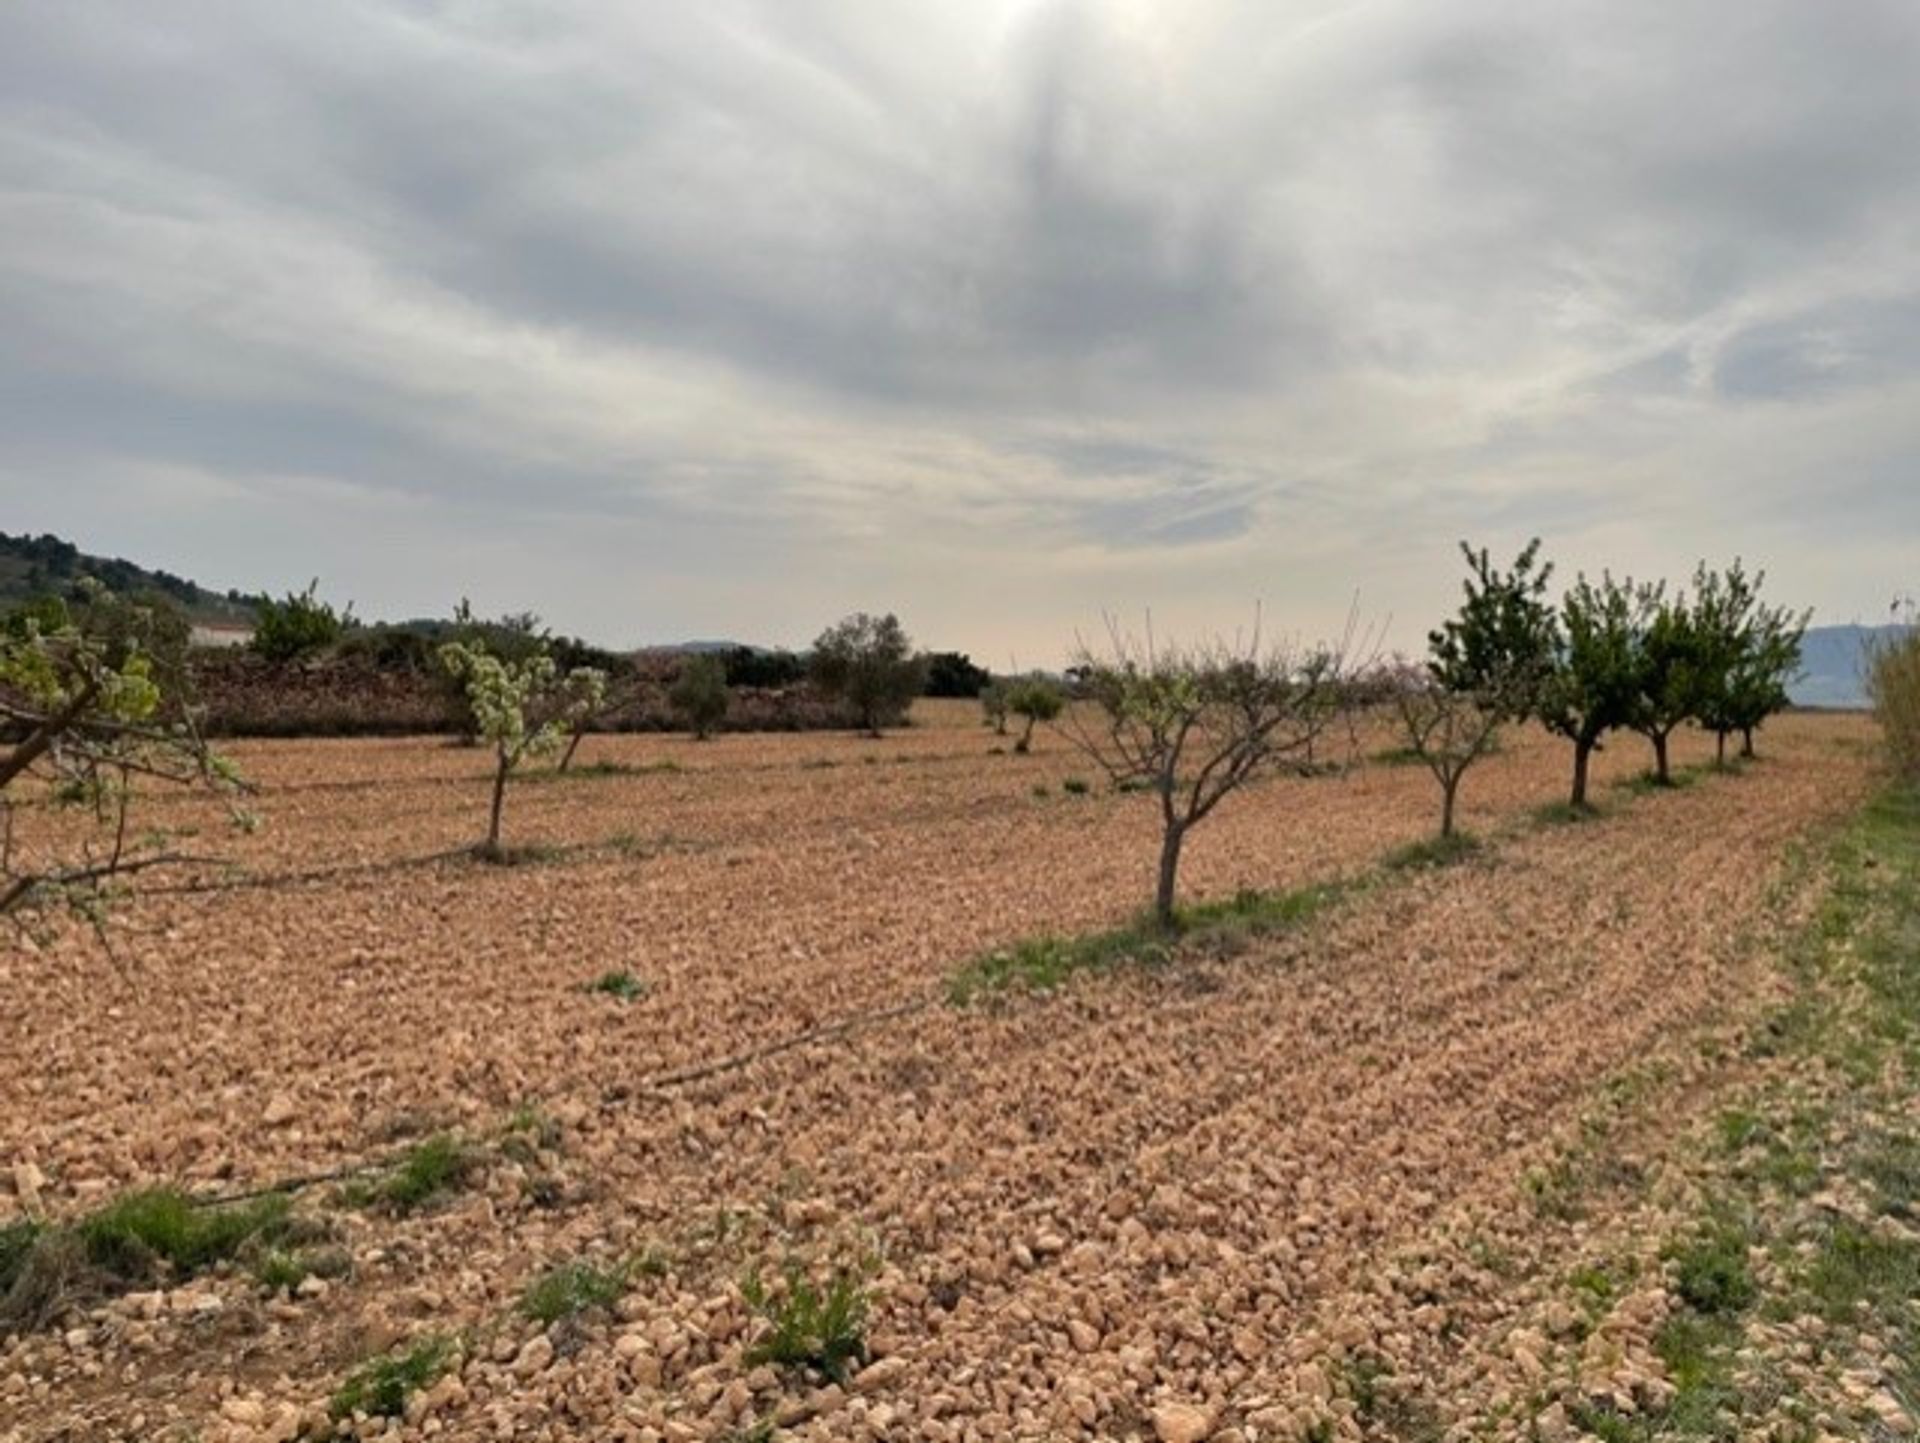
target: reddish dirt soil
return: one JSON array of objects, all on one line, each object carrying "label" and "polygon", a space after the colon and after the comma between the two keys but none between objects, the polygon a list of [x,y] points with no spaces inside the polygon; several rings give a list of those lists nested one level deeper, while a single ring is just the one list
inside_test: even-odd
[{"label": "reddish dirt soil", "polygon": [[[0,1127],[7,1163],[32,1165],[49,1214],[71,1217],[125,1187],[166,1180],[217,1193],[386,1157],[426,1129],[455,1129],[483,1154],[471,1185],[404,1219],[307,1188],[300,1209],[331,1221],[354,1271],[313,1297],[268,1297],[241,1272],[105,1306],[0,1346],[0,1439],[185,1438],[251,1443],[324,1427],[359,1436],[650,1440],[774,1436],[869,1439],[1362,1437],[1347,1379],[1356,1358],[1383,1359],[1439,1422],[1496,1416],[1514,1400],[1514,1364],[1478,1351],[1525,1303],[1477,1261],[1476,1238],[1522,1249],[1523,1175],[1551,1158],[1612,1078],[1651,1068],[1683,1097],[1705,1037],[1739,1026],[1771,995],[1770,938],[1790,848],[1855,805],[1873,780],[1864,720],[1789,715],[1765,730],[1759,763],[1664,794],[1616,787],[1645,766],[1645,746],[1622,737],[1596,759],[1601,819],[1555,826],[1531,815],[1563,795],[1569,752],[1546,735],[1521,734],[1466,780],[1463,822],[1490,845],[1446,871],[1380,873],[1382,854],[1430,832],[1438,791],[1422,768],[1366,762],[1337,777],[1271,779],[1230,800],[1190,840],[1182,887],[1194,899],[1367,876],[1372,883],[1282,938],[960,1010],[939,999],[943,980],[974,954],[1028,935],[1114,926],[1147,897],[1156,841],[1152,799],[1062,787],[1098,774],[1057,736],[1014,757],[956,703],[879,743],[832,735],[591,738],[578,761],[630,769],[514,784],[507,841],[554,854],[505,869],[443,858],[484,824],[485,757],[427,739],[237,744],[263,827],[230,840],[198,804],[156,801],[149,814],[232,856],[235,869],[147,886],[107,923],[110,950],[82,926],[0,956]],[[867,1267],[874,1362],[842,1388],[748,1364],[758,1327],[739,1282],[787,1262]],[[435,1331],[464,1337],[462,1362],[399,1422],[325,1420],[327,1398],[362,1356]],[[544,1330],[515,1313],[522,1290],[550,1264],[647,1252],[655,1261],[614,1309]],[[663,1076],[925,998],[926,1005],[682,1086]],[[517,1108],[553,1124],[536,1148],[502,1143]],[[606,971],[628,970],[647,990],[630,1002],[584,989]],[[1705,763],[1711,742],[1685,736],[1675,763]]]}]

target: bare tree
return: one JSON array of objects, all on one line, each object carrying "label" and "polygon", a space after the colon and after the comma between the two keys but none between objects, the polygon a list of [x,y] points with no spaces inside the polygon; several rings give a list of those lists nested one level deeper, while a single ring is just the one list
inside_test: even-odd
[{"label": "bare tree", "polygon": [[1450,840],[1455,834],[1456,799],[1462,779],[1472,766],[1494,748],[1503,708],[1478,692],[1450,690],[1427,667],[1407,666],[1398,669],[1394,694],[1395,713],[1406,742],[1433,775],[1443,794],[1439,837]]},{"label": "bare tree", "polygon": [[1062,730],[1116,786],[1150,789],[1158,799],[1162,831],[1153,914],[1160,928],[1173,928],[1178,865],[1186,836],[1226,798],[1265,769],[1292,763],[1304,771],[1312,741],[1335,722],[1344,704],[1352,623],[1341,646],[1304,650],[1263,646],[1257,626],[1245,646],[1219,640],[1192,646],[1164,647],[1128,636],[1109,617],[1107,646],[1098,652],[1081,642],[1073,670],[1092,706],[1070,708]]}]

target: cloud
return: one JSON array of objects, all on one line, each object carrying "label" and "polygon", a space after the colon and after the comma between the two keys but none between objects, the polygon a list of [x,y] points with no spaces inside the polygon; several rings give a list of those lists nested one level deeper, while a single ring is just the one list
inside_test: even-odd
[{"label": "cloud", "polygon": [[[1562,554],[1644,572],[1745,548],[1827,613],[1851,614],[1893,585],[1884,536],[1911,518],[1908,458],[1920,453],[1920,252],[1920,14],[1903,1],[1430,6],[1406,0],[1290,4],[719,0],[705,6],[445,3],[267,6],[209,0],[189,24],[136,5],[17,6],[0,20],[0,488],[11,518],[228,585],[351,578],[364,612],[433,610],[463,592],[614,641],[729,631],[799,640],[842,607],[895,607],[933,640],[1045,659],[1104,605],[1231,626],[1255,600],[1309,628],[1338,625],[1351,593],[1408,619],[1404,644],[1453,596],[1456,534],[1513,544],[1540,530]],[[1818,556],[1797,544],[1810,493],[1844,471],[1849,505],[1822,513]],[[370,546],[371,517],[408,540]]]}]

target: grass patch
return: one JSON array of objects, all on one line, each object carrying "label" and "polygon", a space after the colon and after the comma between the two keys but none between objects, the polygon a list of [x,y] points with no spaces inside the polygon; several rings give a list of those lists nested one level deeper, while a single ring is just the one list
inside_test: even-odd
[{"label": "grass patch", "polygon": [[1335,882],[1283,892],[1267,892],[1245,889],[1226,899],[1179,908],[1173,930],[1163,930],[1146,921],[1112,930],[1069,937],[1047,936],[1026,939],[982,954],[962,966],[948,979],[947,994],[952,1004],[964,1006],[986,997],[1010,991],[1049,992],[1061,986],[1078,974],[1111,970],[1118,967],[1162,965],[1182,950],[1230,954],[1254,939],[1300,925],[1351,889],[1353,884]]},{"label": "grass patch", "polygon": [[585,986],[585,990],[591,993],[608,995],[623,1001],[633,1001],[645,996],[649,990],[646,984],[625,969],[605,972]]},{"label": "grass patch", "polygon": [[1725,1209],[1715,1214],[1694,1237],[1671,1248],[1668,1254],[1675,1266],[1675,1288],[1688,1307],[1705,1316],[1739,1312],[1752,1304],[1758,1292],[1748,1260],[1750,1229]]},{"label": "grass patch", "polygon": [[338,1421],[360,1414],[388,1418],[403,1416],[409,1396],[437,1381],[453,1363],[459,1350],[451,1339],[436,1335],[419,1340],[403,1350],[366,1362],[351,1372],[331,1400],[330,1413]]},{"label": "grass patch", "polygon": [[1687,765],[1670,768],[1668,781],[1662,782],[1652,770],[1638,773],[1632,776],[1615,780],[1609,784],[1613,789],[1634,796],[1645,796],[1656,793],[1684,789],[1693,786],[1711,767]]},{"label": "grass patch", "polygon": [[1091,793],[1091,785],[1086,779],[1075,776],[1071,776],[1064,779],[1061,785],[1063,793],[1072,796],[1085,796]]},{"label": "grass patch", "polygon": [[1603,809],[1591,802],[1576,805],[1562,802],[1548,804],[1534,808],[1530,814],[1532,821],[1538,826],[1547,827],[1579,824],[1599,819],[1604,815]]},{"label": "grass patch", "polygon": [[74,1228],[90,1264],[115,1277],[131,1282],[153,1278],[164,1266],[175,1276],[190,1276],[236,1256],[250,1244],[270,1242],[285,1233],[290,1207],[289,1200],[280,1194],[233,1206],[199,1207],[184,1192],[168,1187],[127,1194],[80,1221]]},{"label": "grass patch", "polygon": [[528,771],[521,780],[537,783],[559,783],[619,777],[679,774],[685,770],[679,762],[670,758],[637,764],[606,760],[573,766],[564,771],[554,768],[538,771]]},{"label": "grass patch", "polygon": [[1446,836],[1435,836],[1395,848],[1382,859],[1382,866],[1390,871],[1438,868],[1461,862],[1475,855],[1480,849],[1480,843],[1468,833],[1456,832]]},{"label": "grass patch", "polygon": [[1368,757],[1368,761],[1373,764],[1388,767],[1405,767],[1425,765],[1425,759],[1418,750],[1410,746],[1395,746],[1374,752]]},{"label": "grass patch", "polygon": [[440,1133],[417,1143],[384,1173],[372,1179],[352,1181],[340,1190],[341,1202],[350,1207],[382,1206],[396,1213],[411,1213],[463,1185],[480,1166],[480,1153],[450,1133]]},{"label": "grass patch", "polygon": [[788,1263],[780,1287],[770,1290],[757,1270],[742,1281],[742,1296],[765,1323],[765,1330],[744,1356],[748,1367],[769,1364],[792,1370],[812,1370],[844,1385],[853,1365],[864,1363],[868,1355],[865,1334],[869,1303],[863,1269],[835,1268],[821,1287],[798,1264]]},{"label": "grass patch", "polygon": [[597,1309],[611,1308],[627,1290],[633,1270],[628,1264],[605,1268],[586,1259],[551,1268],[528,1286],[520,1302],[521,1312],[531,1320],[547,1325]]},{"label": "grass patch", "polygon": [[291,1200],[278,1194],[240,1204],[203,1206],[179,1189],[160,1187],[127,1193],[72,1223],[58,1226],[23,1220],[0,1230],[0,1333],[42,1326],[75,1300],[118,1293],[147,1283],[175,1283],[269,1249],[292,1232]]}]

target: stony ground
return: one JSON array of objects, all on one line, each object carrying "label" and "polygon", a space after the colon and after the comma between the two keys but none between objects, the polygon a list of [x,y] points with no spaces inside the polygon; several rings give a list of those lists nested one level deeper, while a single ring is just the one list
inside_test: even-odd
[{"label": "stony ground", "polygon": [[[1,956],[0,1051],[0,1119],[15,1209],[69,1219],[156,1180],[214,1195],[457,1148],[446,1186],[402,1205],[388,1169],[319,1181],[297,1192],[304,1258],[333,1275],[259,1282],[260,1257],[81,1308],[0,1346],[0,1439],[263,1439],[308,1432],[437,1438],[1236,1439],[1514,1437],[1647,1415],[1672,1385],[1651,1342],[1672,1304],[1656,1264],[1592,1318],[1570,1312],[1565,1265],[1602,1234],[1591,1200],[1654,1196],[1686,1127],[1747,1081],[1748,1036],[1792,996],[1778,959],[1822,879],[1793,853],[1856,808],[1875,782],[1863,721],[1789,716],[1767,730],[1761,762],[1662,794],[1628,788],[1645,750],[1622,740],[1600,757],[1601,818],[1567,826],[1533,815],[1564,789],[1565,748],[1527,734],[1468,778],[1465,821],[1487,845],[1444,871],[1382,869],[1381,857],[1430,830],[1437,794],[1423,770],[1367,759],[1338,776],[1263,782],[1195,833],[1183,877],[1194,898],[1349,882],[1337,903],[1281,933],[956,1008],[942,984],[972,956],[1030,935],[1115,926],[1145,899],[1155,843],[1150,799],[1114,794],[1056,737],[1028,758],[1002,754],[966,708],[933,708],[897,737],[593,738],[576,777],[515,785],[507,839],[539,855],[510,869],[446,859],[484,820],[484,759],[431,741],[241,745],[264,827],[245,839],[163,808],[236,864],[129,901],[97,938],[81,927]],[[757,1273],[790,1299],[787,1269],[864,1301],[866,1358],[839,1381],[758,1358],[769,1327],[742,1287]],[[328,1406],[357,1367],[411,1350],[423,1382],[391,1421]],[[572,1263],[607,1288],[545,1324],[527,1315],[527,1288]],[[1677,760],[1699,768],[1710,745],[1685,737]],[[610,973],[631,978],[630,997],[590,989]],[[745,1065],[673,1080],[799,1038]]]}]

